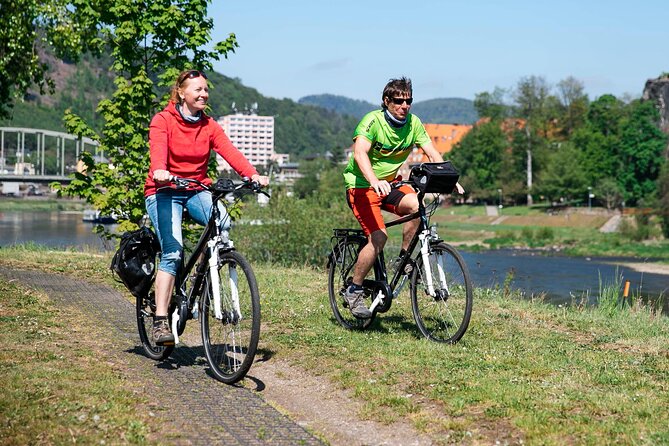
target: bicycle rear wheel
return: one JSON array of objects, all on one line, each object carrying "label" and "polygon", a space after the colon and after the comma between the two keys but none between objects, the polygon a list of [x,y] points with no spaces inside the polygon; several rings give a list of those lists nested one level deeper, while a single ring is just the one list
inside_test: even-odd
[{"label": "bicycle rear wheel", "polygon": [[454,343],[461,339],[467,329],[470,320],[473,302],[473,293],[470,276],[467,267],[459,253],[452,247],[444,243],[438,243],[431,246],[429,251],[430,273],[435,290],[435,296],[430,295],[427,288],[425,267],[420,255],[417,260],[417,266],[413,273],[411,283],[411,292],[412,308],[415,321],[421,333],[429,339],[437,342]]},{"label": "bicycle rear wheel", "polygon": [[[250,265],[241,254],[235,251],[229,251],[220,255],[219,264],[219,283],[211,285],[211,279],[207,275],[207,286],[202,300],[201,321],[201,328],[204,348],[211,371],[215,378],[225,383],[234,383],[242,379],[250,368],[254,359],[260,335],[260,299],[256,279]],[[221,300],[221,318],[216,318],[212,286],[219,287]]]},{"label": "bicycle rear wheel", "polygon": [[144,351],[151,359],[160,360],[167,358],[171,354],[174,349],[174,345],[166,346],[158,346],[153,340],[152,332],[153,328],[153,322],[155,314],[155,299],[152,291],[148,296],[136,298],[136,315],[139,335]]},{"label": "bicycle rear wheel", "polygon": [[358,252],[361,247],[360,241],[355,240],[346,240],[336,244],[330,256],[328,267],[328,283],[329,299],[332,310],[336,320],[346,329],[365,329],[370,326],[377,312],[373,313],[371,318],[365,319],[357,318],[351,313],[343,296],[345,290],[351,282],[354,267],[357,260]]}]

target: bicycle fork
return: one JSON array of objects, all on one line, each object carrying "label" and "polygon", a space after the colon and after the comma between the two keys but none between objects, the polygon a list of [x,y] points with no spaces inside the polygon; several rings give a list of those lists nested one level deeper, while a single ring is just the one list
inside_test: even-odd
[{"label": "bicycle fork", "polygon": [[[438,239],[435,228],[433,227],[429,229],[426,229],[419,234],[419,239],[421,243],[421,249],[420,249],[425,277],[425,286],[426,284],[428,294],[432,297],[445,297],[449,295],[448,286],[446,282],[444,256],[440,254],[434,254],[436,260],[434,265],[437,269],[437,272],[439,283],[435,284],[433,280],[432,268],[433,266],[430,261],[430,254],[429,250],[431,242]],[[436,285],[445,292],[445,296],[437,296]]]},{"label": "bicycle fork", "polygon": [[[223,319],[220,288],[218,285],[220,281],[219,270],[219,250],[223,247],[219,240],[211,240],[207,242],[210,251],[209,264],[209,269],[211,285],[211,290],[213,299],[214,315],[216,319],[221,320]],[[232,307],[235,313],[232,317],[232,321],[240,321],[242,317],[239,300],[238,283],[238,276],[237,269],[234,265],[229,265],[229,276],[230,298],[232,302]]]}]

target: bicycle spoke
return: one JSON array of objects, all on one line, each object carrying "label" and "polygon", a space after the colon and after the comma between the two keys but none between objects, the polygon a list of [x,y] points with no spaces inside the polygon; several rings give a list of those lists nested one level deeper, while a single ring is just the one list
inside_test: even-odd
[{"label": "bicycle spoke", "polygon": [[345,328],[350,329],[364,329],[370,326],[374,317],[366,319],[360,319],[352,315],[343,297],[343,292],[350,282],[360,245],[359,240],[343,241],[337,244],[334,249],[330,259],[328,275],[328,284],[329,298],[332,310],[336,320]]},{"label": "bicycle spoke", "polygon": [[[441,243],[430,248],[429,263],[427,267],[420,261],[412,279],[412,306],[415,320],[422,334],[433,341],[455,343],[464,335],[470,320],[472,305],[472,290],[471,283],[466,266],[458,253],[451,246]],[[426,286],[428,269],[434,289],[433,294],[429,293]]]},{"label": "bicycle spoke", "polygon": [[136,298],[136,315],[138,330],[142,347],[147,355],[152,359],[157,360],[161,360],[167,358],[172,352],[175,346],[160,346],[154,343],[152,334],[153,328],[153,323],[155,312],[155,302],[151,297],[145,296]]},{"label": "bicycle spoke", "polygon": [[229,252],[222,255],[219,267],[219,283],[213,285],[218,287],[220,292],[221,318],[217,318],[210,286],[203,302],[202,332],[206,355],[212,372],[217,379],[227,383],[235,382],[243,378],[252,364],[258,342],[260,329],[260,308],[258,292],[255,278],[250,267],[238,252]]}]

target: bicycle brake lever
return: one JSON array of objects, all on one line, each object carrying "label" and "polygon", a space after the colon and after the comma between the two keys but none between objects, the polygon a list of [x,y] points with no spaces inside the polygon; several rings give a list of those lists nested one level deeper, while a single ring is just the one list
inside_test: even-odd
[{"label": "bicycle brake lever", "polygon": [[184,179],[174,176],[170,179],[175,185],[177,190],[178,189],[183,189],[187,188],[189,183]]}]

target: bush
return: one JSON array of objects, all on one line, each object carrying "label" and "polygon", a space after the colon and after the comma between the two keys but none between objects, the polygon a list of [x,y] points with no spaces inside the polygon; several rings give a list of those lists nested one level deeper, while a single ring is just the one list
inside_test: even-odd
[{"label": "bush", "polygon": [[327,203],[321,202],[317,196],[304,199],[289,197],[283,194],[274,194],[267,206],[254,204],[245,206],[242,218],[235,224],[232,236],[236,246],[251,262],[261,261],[286,266],[325,266],[327,257],[331,248],[331,238],[333,229],[347,227],[356,228],[360,227],[345,202]]},{"label": "bush", "polygon": [[535,236],[537,240],[539,240],[544,241],[544,242],[553,240],[555,236],[554,231],[552,228],[548,227],[540,227],[536,232]]}]

